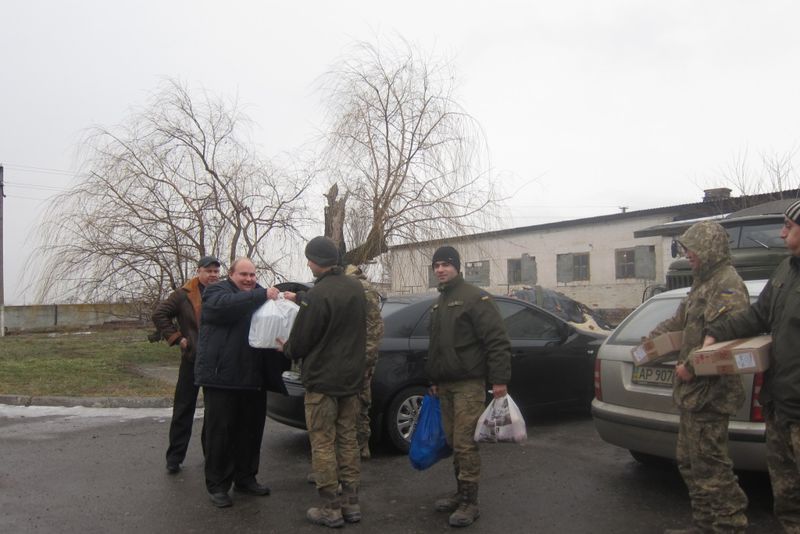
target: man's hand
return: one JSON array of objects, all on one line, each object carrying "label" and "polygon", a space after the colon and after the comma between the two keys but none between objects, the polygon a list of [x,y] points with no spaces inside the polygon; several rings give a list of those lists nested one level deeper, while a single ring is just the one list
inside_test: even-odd
[{"label": "man's hand", "polygon": [[688,368],[684,364],[680,363],[676,367],[675,371],[680,380],[686,382],[690,382],[693,380],[694,376]]},{"label": "man's hand", "polygon": [[283,352],[286,341],[285,339],[276,336],[275,340],[278,346],[274,349],[280,352]]},{"label": "man's hand", "polygon": [[270,287],[266,289],[267,297],[269,299],[277,299],[280,293],[280,289],[279,291],[276,287]]},{"label": "man's hand", "polygon": [[503,397],[507,395],[507,385],[503,384],[494,384],[492,387],[493,396],[495,399]]},{"label": "man's hand", "polygon": [[182,337],[179,343],[180,348],[185,351],[188,347],[188,340],[184,337]]},{"label": "man's hand", "polygon": [[717,341],[713,336],[707,335],[706,335],[703,342],[703,347],[705,347],[709,345],[715,344]]},{"label": "man's hand", "polygon": [[283,294],[285,299],[289,300],[293,302],[296,302],[296,292],[284,291]]}]

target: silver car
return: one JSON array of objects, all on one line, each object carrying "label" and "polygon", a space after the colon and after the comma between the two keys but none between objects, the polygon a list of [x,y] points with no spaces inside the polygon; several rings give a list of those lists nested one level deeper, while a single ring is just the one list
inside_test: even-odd
[{"label": "silver car", "polygon": [[[657,294],[642,304],[623,321],[600,347],[595,363],[595,398],[592,403],[592,413],[597,431],[604,441],[629,450],[634,459],[643,463],[675,458],[679,416],[672,399],[672,389],[675,361],[652,367],[634,367],[631,352],[656,325],[674,314],[681,299],[687,295],[688,287]],[[759,398],[763,377],[761,373],[742,375],[746,392],[746,399],[739,411],[731,419],[729,425],[729,450],[736,469],[758,471],[766,471],[765,446],[765,427]],[[767,281],[745,281],[752,301],[756,299]]]}]

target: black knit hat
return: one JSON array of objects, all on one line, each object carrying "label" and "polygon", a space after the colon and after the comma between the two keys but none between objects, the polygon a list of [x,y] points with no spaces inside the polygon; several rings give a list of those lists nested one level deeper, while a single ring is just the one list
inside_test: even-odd
[{"label": "black knit hat", "polygon": [[339,264],[339,256],[338,249],[333,241],[329,238],[322,236],[317,236],[309,241],[305,249],[305,257],[321,267],[333,266]]},{"label": "black knit hat", "polygon": [[800,200],[797,200],[788,206],[784,212],[787,218],[788,218],[797,224],[800,224]]},{"label": "black knit hat", "polygon": [[432,267],[438,262],[445,262],[455,266],[456,271],[460,272],[460,257],[457,250],[450,246],[442,246],[435,251],[432,260]]}]

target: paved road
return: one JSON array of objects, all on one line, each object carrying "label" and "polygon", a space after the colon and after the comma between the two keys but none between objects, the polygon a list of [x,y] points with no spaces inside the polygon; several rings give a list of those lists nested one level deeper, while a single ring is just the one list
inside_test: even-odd
[{"label": "paved road", "polygon": [[[272,497],[235,497],[235,506],[221,511],[210,506],[204,491],[202,461],[198,440],[193,440],[184,471],[173,477],[164,472],[163,457],[169,410],[81,409],[23,408],[0,405],[0,463],[0,532],[118,533],[165,532],[309,533],[325,531],[304,521],[304,511],[316,494],[306,482],[309,450],[305,433],[268,421],[262,456],[262,480],[272,486]],[[649,468],[638,465],[623,451],[599,441],[589,417],[576,415],[529,422],[529,441],[523,445],[484,445],[484,475],[481,490],[482,517],[469,532],[606,533],[650,533],[681,525],[690,517],[686,492],[675,468]],[[443,461],[424,473],[412,470],[405,457],[379,450],[374,459],[364,464],[362,495],[363,523],[344,527],[346,531],[383,534],[449,532],[445,515],[436,513],[431,505],[436,498],[450,491],[453,485],[449,461]],[[778,527],[770,513],[769,483],[765,476],[746,476],[743,482],[751,500],[751,533],[778,532]]]}]

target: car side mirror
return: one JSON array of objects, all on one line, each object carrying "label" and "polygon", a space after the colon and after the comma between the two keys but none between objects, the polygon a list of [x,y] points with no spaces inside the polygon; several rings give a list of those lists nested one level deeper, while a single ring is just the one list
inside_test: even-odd
[{"label": "car side mirror", "polygon": [[672,258],[676,258],[680,255],[680,251],[678,242],[674,239],[671,244],[671,254]]}]

